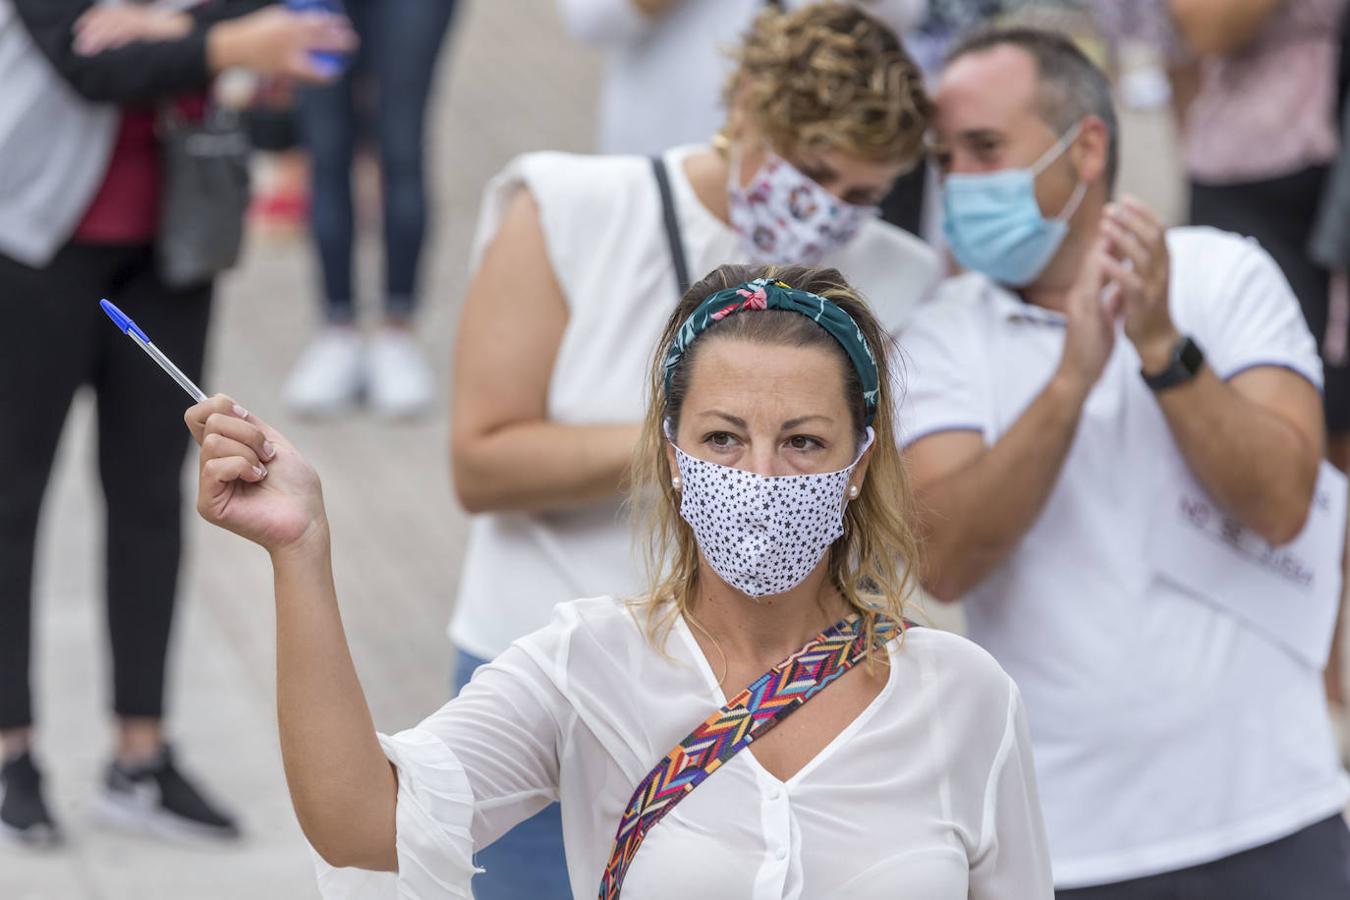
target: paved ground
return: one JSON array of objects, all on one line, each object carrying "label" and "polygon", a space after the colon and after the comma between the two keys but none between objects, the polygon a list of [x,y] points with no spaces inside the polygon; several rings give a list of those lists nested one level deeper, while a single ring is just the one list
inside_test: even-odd
[{"label": "paved ground", "polygon": [[[250,837],[228,852],[169,847],[94,830],[87,824],[86,807],[108,753],[110,732],[104,714],[106,655],[99,595],[100,502],[93,474],[89,399],[83,397],[69,423],[43,526],[38,605],[41,748],[52,780],[52,797],[72,839],[67,849],[39,858],[0,853],[0,897],[4,900],[188,900],[298,898],[314,896],[308,857],[285,792],[274,725],[271,587],[268,566],[260,551],[187,515],[190,546],[173,665],[173,732],[189,769],[204,775],[218,796],[241,809]],[[390,730],[410,724],[445,700],[451,656],[443,631],[453,597],[464,534],[464,517],[455,506],[447,479],[445,411],[418,425],[387,428],[362,417],[322,426],[289,421],[277,401],[277,389],[306,336],[312,313],[312,263],[304,242],[253,239],[242,267],[225,281],[217,311],[208,391],[225,390],[289,433],[323,473],[334,532],[337,577],[347,628],[378,726]],[[590,149],[597,61],[561,37],[552,4],[529,0],[466,3],[435,105],[434,172],[441,215],[430,242],[423,336],[444,374],[480,187],[512,154],[533,148]],[[1174,217],[1177,210],[1171,170],[1155,161],[1171,157],[1167,122],[1156,117],[1133,122],[1128,133],[1126,181]],[[363,247],[367,284],[372,285],[373,247]]]}]

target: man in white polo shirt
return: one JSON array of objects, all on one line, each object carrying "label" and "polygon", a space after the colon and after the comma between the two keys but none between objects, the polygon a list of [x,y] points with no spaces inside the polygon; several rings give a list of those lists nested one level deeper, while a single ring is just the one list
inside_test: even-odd
[{"label": "man in white polo shirt", "polygon": [[1274,263],[1256,244],[1212,229],[1164,229],[1141,203],[1110,201],[1116,164],[1116,124],[1107,80],[1069,41],[1039,31],[1013,30],[976,35],[955,50],[938,83],[934,155],[944,174],[945,231],[954,256],[970,273],[950,280],[902,335],[907,393],[901,417],[927,543],[924,583],[942,601],[965,597],[968,628],[1018,682],[1027,703],[1060,898],[1350,898],[1350,834],[1339,815],[1348,797],[1329,731],[1320,676],[1334,611],[1345,490],[1318,477],[1323,441],[1318,354],[1290,290]]}]

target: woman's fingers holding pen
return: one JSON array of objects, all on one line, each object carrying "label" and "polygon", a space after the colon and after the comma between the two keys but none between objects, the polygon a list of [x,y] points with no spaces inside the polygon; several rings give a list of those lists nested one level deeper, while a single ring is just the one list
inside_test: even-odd
[{"label": "woman's fingers holding pen", "polygon": [[326,520],[318,474],[282,435],[227,396],[218,394],[193,406],[185,413],[185,422],[201,447],[197,511],[208,521],[254,541],[273,552],[287,548],[314,545],[313,536],[326,534]]},{"label": "woman's fingers holding pen", "polygon": [[209,444],[214,446],[211,456],[240,455],[250,459],[255,465],[264,466],[277,455],[276,445],[267,438],[262,428],[236,416],[213,413],[206,419],[202,444],[204,459]]},{"label": "woman's fingers holding pen", "polygon": [[250,414],[230,397],[223,394],[218,394],[195,404],[187,409],[184,415],[184,420],[195,441],[200,445],[205,437],[207,422],[212,415],[228,415],[244,421],[250,420]]},{"label": "woman's fingers holding pen", "polygon": [[242,441],[229,437],[218,431],[209,430],[212,426],[208,423],[208,431],[203,440],[199,457],[204,466],[208,461],[225,458],[240,458],[246,461],[260,478],[267,476],[266,467],[261,453]]},{"label": "woman's fingers holding pen", "polygon": [[277,442],[270,437],[271,431],[267,425],[227,395],[218,394],[191,407],[185,412],[185,421],[195,440],[200,446],[208,433],[217,432],[252,447],[261,460],[266,461],[275,456]]}]

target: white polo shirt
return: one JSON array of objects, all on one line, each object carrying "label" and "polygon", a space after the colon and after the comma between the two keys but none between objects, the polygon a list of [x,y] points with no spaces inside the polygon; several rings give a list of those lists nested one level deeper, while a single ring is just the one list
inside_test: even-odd
[{"label": "white polo shirt", "polygon": [[[1100,379],[1090,394],[1057,484],[1037,520],[1010,557],[965,598],[969,636],[990,651],[1018,683],[1026,698],[1057,887],[1068,888],[1120,881],[1199,864],[1277,839],[1340,811],[1347,799],[1347,781],[1337,762],[1325,709],[1321,674],[1254,628],[1152,569],[1147,548],[1161,495],[1158,473],[1181,455],[1155,399],[1140,377],[1138,354],[1122,332]],[[943,430],[978,430],[989,445],[1001,438],[1046,385],[1060,361],[1064,337],[1063,316],[1031,305],[976,274],[953,279],[922,307],[903,336],[906,391],[901,417],[904,444]],[[1171,313],[1179,330],[1196,338],[1213,370],[1224,380],[1253,366],[1286,366],[1321,388],[1320,361],[1293,294],[1275,264],[1256,244],[1212,228],[1171,229]]]}]

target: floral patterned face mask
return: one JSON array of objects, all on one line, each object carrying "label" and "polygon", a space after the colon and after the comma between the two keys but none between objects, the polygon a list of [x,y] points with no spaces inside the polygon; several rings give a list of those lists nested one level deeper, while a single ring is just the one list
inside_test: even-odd
[{"label": "floral patterned face mask", "polygon": [[753,263],[818,265],[825,255],[849,242],[869,219],[880,214],[876,207],[854,205],[841,200],[772,151],[766,151],[766,159],[744,189],[739,184],[739,155],[732,150],[727,187],[731,223]]},{"label": "floral patterned face mask", "polygon": [[875,434],[869,426],[865,442],[851,466],[831,473],[788,476],[765,476],[690,457],[672,442],[682,483],[680,513],[693,530],[699,548],[707,562],[724,581],[751,598],[781,594],[800,584],[815,568],[831,544],[843,535],[843,516],[846,492],[853,472],[865,451],[871,446]]}]

